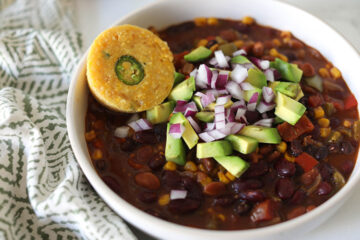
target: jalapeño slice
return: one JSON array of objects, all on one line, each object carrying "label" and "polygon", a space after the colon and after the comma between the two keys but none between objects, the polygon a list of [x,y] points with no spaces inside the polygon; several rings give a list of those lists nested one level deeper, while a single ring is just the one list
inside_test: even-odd
[{"label": "jalape\u00f1o slice", "polygon": [[136,85],[140,83],[143,79],[145,74],[144,69],[141,63],[136,59],[132,56],[128,55],[122,55],[117,61],[115,65],[115,72],[119,80],[123,82],[128,85]]}]

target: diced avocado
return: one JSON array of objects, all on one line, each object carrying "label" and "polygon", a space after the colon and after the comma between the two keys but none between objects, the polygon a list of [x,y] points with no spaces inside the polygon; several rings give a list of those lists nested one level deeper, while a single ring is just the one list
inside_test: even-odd
[{"label": "diced avocado", "polygon": [[263,89],[255,88],[255,89],[249,90],[243,92],[244,99],[247,103],[248,102],[253,94],[257,92],[259,93],[258,104],[261,98],[262,90]]},{"label": "diced avocado", "polygon": [[322,78],[317,75],[314,75],[316,76],[306,78],[304,79],[306,84],[316,89],[320,92],[323,92],[323,82]]},{"label": "diced avocado", "polygon": [[184,59],[189,62],[199,62],[204,60],[208,58],[212,53],[213,52],[209,49],[203,46],[201,46],[192,51],[188,54],[184,56]]},{"label": "diced avocado", "polygon": [[197,107],[200,111],[204,109],[201,102],[201,98],[198,96],[194,96],[192,99],[195,103]]},{"label": "diced avocado", "polygon": [[170,124],[179,123],[181,123],[185,128],[185,130],[182,136],[183,139],[187,145],[189,149],[192,149],[198,142],[199,138],[198,136],[187,119],[185,118],[183,114],[179,112],[180,113],[176,113],[171,117],[170,122]]},{"label": "diced avocado", "polygon": [[192,97],[193,93],[195,90],[195,81],[194,77],[189,77],[189,78],[183,81],[177,85],[173,88],[169,95],[169,99],[177,101],[178,100],[184,100],[189,101]]},{"label": "diced avocado", "polygon": [[269,86],[267,87],[270,87],[275,93],[275,87],[276,89],[277,85],[281,83],[280,81],[275,81],[273,82],[269,82]]},{"label": "diced avocado", "polygon": [[224,44],[223,44],[219,46],[219,50],[223,50],[221,51],[225,54],[224,55],[228,56],[232,56],[233,52],[235,52],[237,49],[236,45],[233,43],[226,43]]},{"label": "diced avocado", "polygon": [[197,150],[196,155],[198,159],[205,158],[221,156],[226,156],[232,154],[232,148],[231,143],[225,140],[219,140],[221,141],[216,141],[205,143],[201,143],[197,144]]},{"label": "diced avocado", "polygon": [[[205,107],[205,111],[206,110],[214,111],[216,104],[214,101],[213,103],[212,103]],[[230,108],[232,106],[233,102],[230,100],[228,101],[224,104],[225,109],[228,108]]]},{"label": "diced avocado", "polygon": [[214,116],[215,116],[214,112],[200,112],[196,113],[195,117],[199,120],[203,122],[213,122],[214,120]]},{"label": "diced avocado", "polygon": [[302,104],[288,97],[283,94],[278,92],[276,98],[276,102],[275,115],[279,117],[294,126],[297,122],[302,116],[306,110],[306,107]]},{"label": "diced avocado", "polygon": [[250,167],[249,163],[237,156],[222,156],[220,157],[215,157],[215,160],[221,165],[229,172],[234,176],[238,178],[239,177]]},{"label": "diced avocado", "polygon": [[242,135],[250,137],[255,139],[259,142],[262,143],[277,144],[281,142],[281,138],[276,128],[272,128],[260,126],[250,125],[245,127],[240,131],[240,135]]},{"label": "diced avocado", "polygon": [[250,137],[239,135],[230,135],[225,138],[225,139],[229,141],[232,145],[233,149],[241,153],[246,154],[253,153],[251,152],[255,151],[258,146],[258,141],[255,139]]},{"label": "diced avocado", "polygon": [[260,70],[255,68],[250,68],[248,71],[248,76],[246,80],[246,82],[248,82],[255,87],[263,89],[262,88],[267,85],[267,82],[265,74]]},{"label": "diced avocado", "polygon": [[296,83],[286,82],[281,82],[275,87],[275,91],[282,93],[292,98],[295,98],[301,90],[300,84]]},{"label": "diced avocado", "polygon": [[181,138],[177,139],[173,138],[169,133],[170,125],[168,122],[167,127],[166,143],[165,150],[165,157],[167,161],[170,161],[176,163],[180,165],[184,165],[186,161],[186,158],[185,149],[182,141]]},{"label": "diced avocado", "polygon": [[237,56],[236,56],[231,59],[231,63],[242,64],[251,63],[251,61],[244,56],[240,55],[239,55]]},{"label": "diced avocado", "polygon": [[175,101],[169,101],[156,106],[155,107],[151,109],[146,111],[146,117],[152,124],[156,124],[160,123],[167,122],[169,117],[173,110],[175,106]]},{"label": "diced avocado", "polygon": [[181,73],[177,72],[174,72],[174,84],[173,84],[174,86],[178,84],[184,80],[185,79],[185,75]]},{"label": "diced avocado", "polygon": [[298,94],[294,99],[295,101],[299,101],[304,95],[304,94],[301,88],[300,87],[300,92],[299,90]]},{"label": "diced avocado", "polygon": [[289,81],[298,83],[299,82],[300,82],[302,75],[302,70],[300,70],[296,64],[291,64],[282,60],[278,58],[276,58],[275,61],[274,61],[270,63],[270,67],[277,69],[280,73],[282,77],[283,78]]}]

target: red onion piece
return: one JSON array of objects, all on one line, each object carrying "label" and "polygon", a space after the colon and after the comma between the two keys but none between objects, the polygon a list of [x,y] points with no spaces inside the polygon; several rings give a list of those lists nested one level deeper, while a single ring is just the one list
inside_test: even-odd
[{"label": "red onion piece", "polygon": [[241,65],[237,64],[231,73],[231,79],[237,83],[239,83],[239,84],[245,80],[248,76],[248,72],[246,68]]},{"label": "red onion piece", "polygon": [[216,105],[223,105],[227,103],[231,98],[231,96],[229,95],[224,95],[226,96],[221,96],[217,98],[216,103]]},{"label": "red onion piece", "polygon": [[240,86],[235,82],[233,81],[229,81],[225,87],[228,92],[230,93],[233,98],[238,99],[238,100],[243,99],[243,93]]},{"label": "red onion piece", "polygon": [[209,60],[209,64],[214,66],[218,64],[218,63],[215,57],[214,57]]},{"label": "red onion piece", "polygon": [[242,130],[244,128],[245,124],[241,123],[235,123],[231,128],[230,133],[232,134],[236,134]]},{"label": "red onion piece", "polygon": [[216,113],[215,116],[215,123],[223,121],[225,121],[225,113]]},{"label": "red onion piece", "polygon": [[239,84],[241,85],[240,86],[242,90],[246,91],[255,89],[255,87],[254,86],[247,82],[243,82]]},{"label": "red onion piece", "polygon": [[171,190],[170,195],[170,200],[183,199],[185,199],[187,195],[187,190]]},{"label": "red onion piece", "polygon": [[254,123],[253,125],[268,127],[272,127],[272,125],[274,122],[274,118],[268,118],[266,119],[262,119]]},{"label": "red onion piece", "polygon": [[206,123],[206,129],[205,127],[204,131],[210,131],[214,129],[215,129],[215,123]]},{"label": "red onion piece", "polygon": [[198,86],[200,88],[206,88],[208,83],[211,82],[212,72],[205,64],[201,64],[198,69],[198,71],[195,79],[196,81],[196,86]]},{"label": "red onion piece", "polygon": [[186,117],[195,116],[195,114],[198,112],[191,109],[190,110],[189,108],[185,110],[184,116]]},{"label": "red onion piece", "polygon": [[264,70],[265,70],[269,69],[270,65],[270,61],[266,60],[261,60],[259,64],[261,69]]},{"label": "red onion piece", "polygon": [[256,108],[259,113],[262,113],[270,111],[274,109],[276,105],[275,103],[268,103],[264,101],[261,101]]},{"label": "red onion piece", "polygon": [[114,132],[114,136],[120,138],[126,138],[128,136],[129,128],[128,126],[120,126],[122,127],[117,127]]},{"label": "red onion piece", "polygon": [[199,133],[201,130],[200,126],[198,124],[192,117],[193,116],[190,116],[186,118],[188,119],[188,120],[191,125],[195,131],[195,132]]},{"label": "red onion piece", "polygon": [[137,124],[143,129],[141,130],[147,130],[152,129],[152,124],[146,119],[142,119],[144,118],[137,120]]},{"label": "red onion piece", "polygon": [[240,120],[245,116],[246,110],[245,108],[238,108],[236,112],[235,119],[235,120],[239,121]]},{"label": "red onion piece", "polygon": [[229,122],[234,122],[235,120],[235,109],[231,108],[230,109],[226,109],[226,120],[229,124]]},{"label": "red onion piece", "polygon": [[244,108],[246,107],[246,104],[244,99],[240,99],[240,100],[235,102],[231,105],[231,109]]},{"label": "red onion piece", "polygon": [[170,126],[169,133],[173,138],[177,139],[181,138],[181,137],[185,130],[185,127],[180,123],[174,123],[176,124],[171,124]]},{"label": "red onion piece", "polygon": [[225,112],[225,108],[224,105],[216,105],[214,109],[215,114],[220,113],[224,113]]},{"label": "red onion piece", "polygon": [[173,111],[175,113],[180,112],[184,113],[186,109],[187,101],[182,100],[178,100],[176,103],[176,105]]},{"label": "red onion piece", "polygon": [[269,118],[266,112],[265,112],[261,114],[261,117],[264,119]]},{"label": "red onion piece", "polygon": [[202,132],[204,133],[200,133],[199,136],[203,141],[207,142],[211,142],[215,140],[215,138],[214,138],[207,132]]},{"label": "red onion piece", "polygon": [[220,129],[224,128],[226,123],[225,124],[225,120],[216,122],[215,121],[216,129]]},{"label": "red onion piece", "polygon": [[219,75],[219,72],[215,70],[214,70],[212,74],[213,74],[211,79],[210,82],[210,87],[213,89],[217,88],[216,87],[217,80]]},{"label": "red onion piece", "polygon": [[247,109],[250,111],[255,111],[258,99],[259,99],[259,93],[257,92],[255,93],[251,96],[249,101],[247,105]]},{"label": "red onion piece", "polygon": [[272,88],[268,87],[263,87],[262,91],[262,95],[265,102],[269,103],[273,101],[275,97],[275,93],[273,92]]},{"label": "red onion piece", "polygon": [[196,78],[198,70],[198,69],[195,68],[189,75],[192,77]]},{"label": "red onion piece", "polygon": [[223,133],[217,129],[207,132],[208,134],[216,140],[221,139],[226,137],[227,135]]},{"label": "red onion piece", "polygon": [[206,93],[207,94],[211,93],[211,95],[212,93],[214,97],[217,97],[223,95],[229,94],[229,92],[225,89],[220,90],[210,89],[211,90],[207,90]]},{"label": "red onion piece", "polygon": [[227,123],[224,128],[218,130],[220,131],[220,132],[227,136],[231,134],[231,129],[235,124],[235,122],[229,122],[231,123]]},{"label": "red onion piece", "polygon": [[242,56],[247,55],[246,51],[243,49],[239,49],[241,50],[238,50],[234,52],[233,53],[233,57],[240,55],[244,55]]},{"label": "red onion piece", "polygon": [[220,71],[217,79],[215,84],[217,89],[224,89],[228,81],[229,75],[229,71]]},{"label": "red onion piece", "polygon": [[272,82],[276,81],[275,80],[274,72],[273,69],[267,69],[264,71],[265,77],[266,75],[266,80]]},{"label": "red onion piece", "polygon": [[138,125],[136,121],[134,121],[127,124],[136,132],[142,131],[142,128]]},{"label": "red onion piece", "polygon": [[223,68],[228,68],[229,66],[224,54],[223,53],[221,50],[218,50],[214,52],[214,54],[219,66]]}]

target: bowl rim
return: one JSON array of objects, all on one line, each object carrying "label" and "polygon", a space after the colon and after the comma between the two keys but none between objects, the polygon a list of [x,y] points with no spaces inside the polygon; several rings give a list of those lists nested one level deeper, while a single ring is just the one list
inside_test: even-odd
[{"label": "bowl rim", "polygon": [[[272,225],[254,229],[234,230],[211,230],[194,228],[178,224],[155,217],[137,208],[122,198],[110,189],[102,180],[92,165],[87,152],[84,153],[79,145],[78,136],[75,132],[74,119],[74,105],[72,104],[75,100],[74,92],[79,79],[83,74],[86,68],[86,60],[89,48],[88,48],[77,65],[72,75],[68,93],[66,111],[66,122],[70,141],[75,157],[83,172],[100,197],[104,200],[111,209],[123,218],[138,228],[141,229],[154,236],[159,236],[148,231],[154,227],[142,226],[135,220],[142,217],[142,223],[146,222],[153,226],[158,225],[164,232],[163,236],[173,233],[177,231],[189,236],[198,234],[203,237],[248,237],[265,236],[272,233],[286,231],[297,227],[304,224],[313,218],[317,218],[333,206],[338,204],[345,199],[347,199],[352,195],[351,191],[360,180],[360,174],[353,176],[354,171],[345,185],[333,196],[310,212],[290,220]],[[360,62],[360,55],[358,50],[340,33],[325,21],[306,11],[297,6],[278,0],[274,0],[275,4],[280,4],[295,11],[297,11],[319,22],[335,34],[339,36],[342,41],[350,47],[351,51],[355,52]],[[169,0],[157,0],[127,14],[114,22],[109,27],[120,24],[130,17],[137,15],[146,9],[151,8]],[[358,154],[355,166],[359,163],[360,154]]]}]

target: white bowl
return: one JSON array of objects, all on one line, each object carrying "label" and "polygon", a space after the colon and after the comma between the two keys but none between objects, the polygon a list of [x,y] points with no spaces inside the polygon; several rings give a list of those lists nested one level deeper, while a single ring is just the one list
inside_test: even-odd
[{"label": "white bowl", "polygon": [[[84,136],[88,89],[85,77],[86,60],[87,54],[85,53],[74,74],[70,86],[67,102],[67,121],[68,131],[72,147],[79,164],[92,186],[111,208],[126,220],[140,229],[154,236],[162,239],[187,240],[197,240],[201,239],[212,240],[224,239],[228,240],[237,239],[284,239],[295,234],[302,234],[318,226],[327,219],[344,204],[351,194],[360,177],[360,165],[358,161],[348,182],[339,192],[314,210],[295,219],[271,226],[252,230],[224,231],[204,230],[187,227],[162,220],[152,216],[136,208],[121,198],[115,193],[100,179],[93,166],[89,156]],[[290,5],[275,1],[253,0],[227,0],[220,1],[198,0],[162,0],[154,3],[126,16],[114,24],[132,24],[144,27],[154,26],[158,29],[201,16],[239,19],[247,15],[254,17],[258,23],[283,30],[289,30],[298,38],[318,50],[330,61],[340,69],[349,87],[358,99],[360,99],[360,91],[358,67],[360,63],[360,57],[354,48],[340,35],[322,21],[306,12]]]}]

